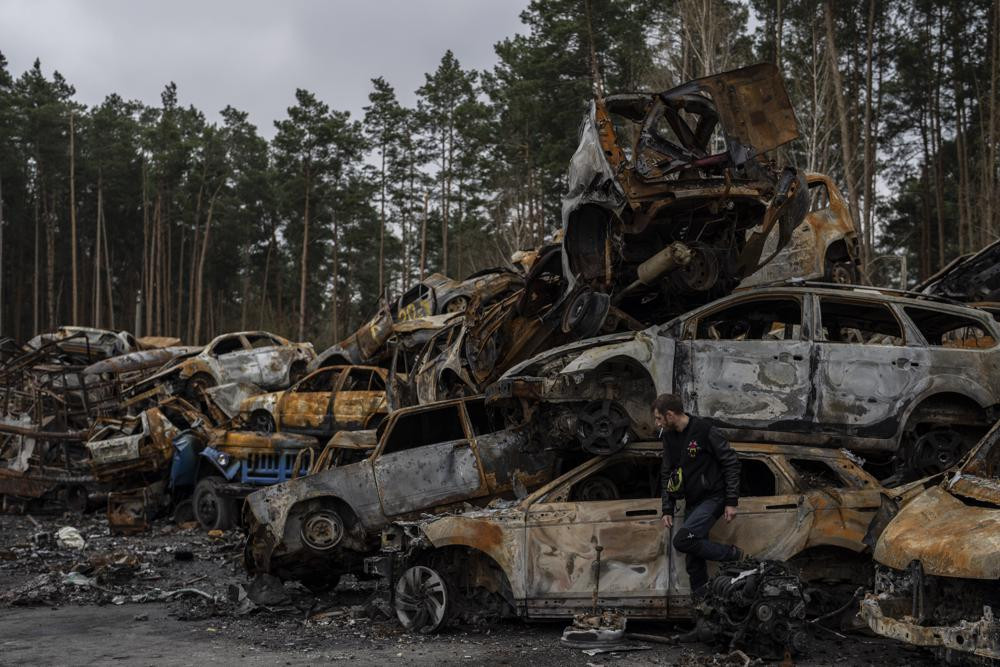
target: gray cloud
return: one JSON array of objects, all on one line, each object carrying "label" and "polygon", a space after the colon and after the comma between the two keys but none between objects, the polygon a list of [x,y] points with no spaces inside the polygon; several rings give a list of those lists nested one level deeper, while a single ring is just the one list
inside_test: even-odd
[{"label": "gray cloud", "polygon": [[375,0],[354,2],[309,0],[280,3],[257,0],[175,0],[167,2],[128,0],[4,0],[0,5],[0,50],[8,59],[10,72],[18,77],[38,56],[47,75],[58,69],[76,89],[79,102],[96,105],[110,92],[155,105],[166,82],[176,81],[182,105],[192,104],[212,118],[227,104],[247,111],[264,136],[273,135],[273,120],[283,118],[298,86],[311,90],[333,108],[349,110],[357,118],[367,101],[371,77],[384,76],[395,88],[402,102],[411,105],[426,73],[434,70],[445,50],[450,48],[465,68],[485,69],[495,65],[494,43],[523,29],[518,17],[528,0]]}]

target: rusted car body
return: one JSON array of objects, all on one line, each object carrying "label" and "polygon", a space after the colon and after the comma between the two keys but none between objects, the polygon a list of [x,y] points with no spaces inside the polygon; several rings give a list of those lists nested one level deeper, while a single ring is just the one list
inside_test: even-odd
[{"label": "rusted car body", "polygon": [[243,401],[240,406],[240,419],[248,429],[266,432],[283,431],[301,433],[327,439],[340,430],[374,429],[388,413],[386,390],[387,370],[370,366],[332,366],[314,371],[287,390],[253,396]]},{"label": "rusted car body", "polygon": [[[808,172],[804,176],[809,191],[810,209],[803,222],[794,229],[787,245],[780,249],[773,259],[739,283],[741,289],[793,278],[843,284],[857,284],[861,275],[859,243],[848,205],[833,180],[828,175]],[[764,256],[770,256],[777,246],[778,236],[772,233],[767,239],[763,252]]]},{"label": "rusted car body", "polygon": [[431,274],[400,296],[397,302],[395,318],[398,321],[417,319],[434,315],[463,312],[474,299],[483,304],[488,304],[517,290],[522,286],[524,281],[522,276],[510,270],[501,268],[493,268],[474,273],[462,281],[457,281],[438,273]]},{"label": "rusted car body", "polygon": [[611,335],[556,348],[511,369],[486,392],[490,402],[520,408],[522,420],[544,424],[547,439],[574,442],[594,453],[612,453],[629,439],[649,437],[653,431],[649,406],[656,394],[678,392],[692,414],[706,415],[732,439],[844,446],[885,456],[897,453],[912,478],[951,467],[987,429],[1000,401],[1000,356],[998,323],[980,309],[861,288],[789,285],[733,294],[666,323],[634,334]]},{"label": "rusted car body", "polygon": [[48,343],[55,343],[62,353],[85,363],[113,357],[144,349],[131,333],[123,331],[119,332],[78,326],[63,326],[53,332],[40,334],[27,342],[25,348],[31,350],[37,349]]},{"label": "rusted car body", "polygon": [[1000,302],[1000,240],[990,244],[978,252],[958,257],[941,270],[918,284],[914,289],[930,294],[970,303],[993,303]]},{"label": "rusted car body", "polygon": [[875,590],[861,602],[861,616],[876,633],[915,645],[934,649],[946,658],[975,656],[984,661],[1000,661],[1000,621],[993,612],[1000,607],[1000,437],[999,424],[987,434],[956,473],[950,474],[940,484],[930,487],[895,514],[877,537],[873,558],[882,566],[876,576]]},{"label": "rusted car body", "polygon": [[132,396],[144,396],[151,391],[156,393],[158,385],[168,385],[167,395],[185,392],[191,398],[200,400],[202,391],[217,385],[244,382],[267,388],[285,388],[305,375],[308,363],[316,356],[311,343],[294,343],[274,334],[259,331],[223,334],[213,339],[199,354],[169,363],[160,371],[131,386],[128,390]]},{"label": "rusted car body", "polygon": [[[658,442],[636,442],[614,456],[592,458],[513,505],[432,518],[388,527],[383,534],[383,550],[391,553],[392,566],[373,558],[367,564],[369,571],[407,579],[406,568],[417,565],[435,569],[453,592],[463,591],[526,618],[561,618],[588,611],[595,602],[597,547],[601,547],[598,608],[614,608],[631,618],[683,618],[692,614],[692,603],[684,556],[673,548],[671,533],[662,527],[660,476],[662,445]],[[845,452],[787,445],[733,443],[742,464],[741,499],[733,522],[718,521],[711,531],[711,539],[736,545],[755,558],[793,562],[807,579],[864,581],[863,538],[885,490]],[[420,604],[420,591],[405,591],[407,602]],[[683,509],[679,506],[675,521],[682,521]]]},{"label": "rusted car body", "polygon": [[243,510],[248,534],[246,565],[251,572],[270,572],[282,577],[335,579],[342,573],[360,570],[363,556],[377,548],[378,531],[391,520],[468,502],[483,504],[496,497],[513,495],[515,489],[533,488],[552,478],[553,455],[528,446],[522,433],[500,429],[487,414],[481,396],[394,411],[379,429],[379,443],[369,457],[359,463],[340,466],[255,492],[248,497]]},{"label": "rusted car body", "polygon": [[[569,166],[569,193],[563,200],[564,268],[571,289],[581,283],[598,292],[612,294],[614,305],[650,325],[726,293],[769,261],[784,247],[808,210],[808,193],[803,177],[790,167],[779,168],[763,155],[798,137],[797,122],[777,67],[761,64],[692,81],[662,93],[628,93],[596,99],[583,123],[580,142]],[[773,253],[762,254],[770,236],[776,236]]]}]

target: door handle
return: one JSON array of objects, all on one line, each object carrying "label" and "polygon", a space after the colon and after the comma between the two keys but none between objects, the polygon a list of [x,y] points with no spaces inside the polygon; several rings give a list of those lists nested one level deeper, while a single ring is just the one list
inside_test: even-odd
[{"label": "door handle", "polygon": [[787,352],[783,352],[773,357],[776,361],[777,360],[788,363],[789,359],[796,361],[801,361],[805,358],[799,354],[791,354]]},{"label": "door handle", "polygon": [[910,366],[915,367],[919,366],[919,362],[914,362],[909,359],[905,358],[897,358],[894,363],[899,368],[904,369]]}]

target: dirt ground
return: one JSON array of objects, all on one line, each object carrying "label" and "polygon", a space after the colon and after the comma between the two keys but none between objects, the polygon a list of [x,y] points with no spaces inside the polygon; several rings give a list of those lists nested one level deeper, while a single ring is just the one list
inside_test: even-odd
[{"label": "dirt ground", "polygon": [[[639,643],[647,649],[592,655],[559,645],[563,624],[526,624],[515,621],[474,628],[452,628],[433,636],[410,635],[369,601],[374,593],[369,582],[345,581],[334,591],[317,596],[296,585],[248,581],[241,565],[241,537],[237,531],[213,536],[195,528],[159,523],[142,536],[110,536],[103,515],[34,518],[0,515],[0,665],[188,665],[192,664],[297,665],[345,661],[353,664],[482,665],[518,665],[529,663],[552,665],[743,665],[721,648],[702,644],[674,645]],[[843,638],[817,630],[809,654],[795,660],[799,665],[934,665],[934,659],[903,645],[858,635]],[[62,546],[54,534],[63,526],[76,527],[87,543],[81,550]],[[688,629],[683,626],[647,623],[628,626],[636,632],[666,636]]]}]

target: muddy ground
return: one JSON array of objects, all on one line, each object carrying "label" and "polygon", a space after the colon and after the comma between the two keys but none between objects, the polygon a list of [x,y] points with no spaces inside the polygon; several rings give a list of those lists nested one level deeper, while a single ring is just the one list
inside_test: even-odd
[{"label": "muddy ground", "polygon": [[[693,644],[678,646],[643,643],[649,649],[590,656],[559,644],[563,623],[530,625],[513,621],[481,627],[453,628],[434,636],[410,635],[372,603],[373,591],[370,582],[344,581],[337,590],[317,596],[294,584],[250,583],[241,567],[241,535],[235,531],[211,536],[197,528],[158,523],[147,533],[130,537],[110,536],[103,514],[35,517],[0,515],[0,665],[120,665],[127,664],[188,665],[192,664],[297,665],[344,661],[354,664],[519,665],[527,663],[559,665],[743,665],[736,655],[725,661],[721,647]],[[795,660],[800,665],[933,665],[933,658],[902,645],[856,634],[845,639],[820,630],[815,634],[810,653]],[[86,542],[82,549],[67,548],[55,536],[62,526],[76,527]],[[685,625],[630,624],[629,630],[665,636],[686,630]]]}]

